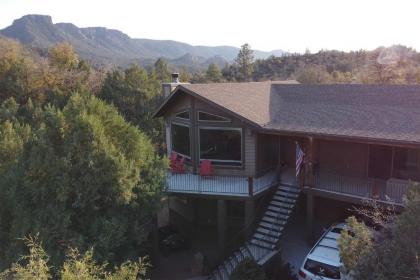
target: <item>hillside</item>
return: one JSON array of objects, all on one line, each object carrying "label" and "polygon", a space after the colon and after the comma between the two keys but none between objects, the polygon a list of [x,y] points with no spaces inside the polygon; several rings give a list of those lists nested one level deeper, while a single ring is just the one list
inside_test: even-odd
[{"label": "hillside", "polygon": [[[50,16],[38,15],[27,15],[14,21],[13,24],[0,31],[0,35],[15,39],[26,45],[34,48],[45,49],[64,41],[71,43],[77,52],[82,58],[90,60],[96,64],[114,64],[122,66],[135,62],[139,62],[145,65],[149,64],[160,57],[165,57],[173,64],[177,66],[181,66],[191,70],[199,69],[206,67],[209,63],[214,62],[221,66],[228,62],[232,62],[238,52],[239,48],[228,46],[218,46],[214,47],[204,46],[194,46],[181,42],[166,40],[136,39],[132,38],[120,31],[101,27],[94,27],[80,28],[71,23],[58,23],[54,24]],[[279,55],[283,53],[280,49],[270,52],[266,52],[255,50],[255,58],[266,58],[272,55]]]}]

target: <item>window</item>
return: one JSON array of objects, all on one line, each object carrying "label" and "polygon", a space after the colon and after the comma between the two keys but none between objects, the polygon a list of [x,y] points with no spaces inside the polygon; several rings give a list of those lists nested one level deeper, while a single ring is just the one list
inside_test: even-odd
[{"label": "window", "polygon": [[185,111],[178,113],[176,116],[176,118],[185,119],[183,120],[188,120],[190,119],[190,115],[189,111]]},{"label": "window", "polygon": [[332,279],[339,279],[341,278],[340,271],[339,267],[319,262],[308,258],[304,266],[304,269],[314,274],[322,277],[326,277]]},{"label": "window", "polygon": [[417,171],[418,169],[418,151],[414,149],[404,148],[395,148],[395,152],[394,161],[395,169],[400,170],[413,171]]},{"label": "window", "polygon": [[172,123],[171,129],[172,145],[172,151],[190,158],[190,131],[189,126]]},{"label": "window", "polygon": [[208,159],[219,164],[223,164],[240,165],[242,161],[242,140],[241,129],[223,128],[200,128],[199,134],[200,148],[200,159]]},{"label": "window", "polygon": [[203,121],[220,122],[229,122],[231,121],[227,118],[217,115],[200,111],[199,110],[198,117],[199,121]]}]

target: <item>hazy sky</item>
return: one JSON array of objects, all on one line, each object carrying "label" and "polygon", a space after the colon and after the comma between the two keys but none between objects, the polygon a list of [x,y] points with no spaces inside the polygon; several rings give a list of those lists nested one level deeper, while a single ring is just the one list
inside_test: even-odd
[{"label": "hazy sky", "polygon": [[265,50],[280,49],[295,52],[302,52],[308,49],[313,52],[323,49],[337,49],[341,50],[368,49],[400,43],[420,50],[420,0],[381,1],[365,0],[279,0],[275,1],[263,0],[170,0],[131,1],[127,0],[35,0],[0,0],[0,29],[10,25],[13,20],[27,14],[47,14],[52,16],[54,22],[71,22],[80,27],[101,26],[120,30],[132,37],[158,39],[171,39],[195,45],[226,45],[239,46],[247,42],[255,49]]}]

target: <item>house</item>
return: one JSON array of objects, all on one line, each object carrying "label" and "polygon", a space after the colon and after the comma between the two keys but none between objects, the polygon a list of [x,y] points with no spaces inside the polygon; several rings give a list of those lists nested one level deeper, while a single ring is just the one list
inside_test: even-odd
[{"label": "house", "polygon": [[[308,237],[312,235],[314,209],[317,196],[344,202],[361,203],[367,199],[375,200],[381,203],[402,206],[409,180],[420,180],[420,115],[418,108],[420,101],[420,86],[410,85],[365,85],[347,84],[325,85],[304,85],[291,81],[279,82],[263,82],[196,84],[169,85],[173,90],[167,90],[168,96],[157,111],[154,117],[164,117],[168,155],[175,153],[185,159],[185,173],[168,173],[166,191],[172,197],[171,206],[175,216],[184,218],[197,226],[207,221],[213,225],[221,248],[232,245],[227,240],[229,229],[235,222],[232,216],[239,217],[239,231],[244,231],[244,237],[230,256],[214,273],[214,278],[225,279],[244,256],[249,255],[262,264],[278,252],[277,242],[299,195],[304,196],[306,201],[306,218]],[[297,143],[305,153],[304,167],[297,178],[295,172]],[[200,175],[200,163],[209,159],[214,167],[214,175],[209,178]]]}]

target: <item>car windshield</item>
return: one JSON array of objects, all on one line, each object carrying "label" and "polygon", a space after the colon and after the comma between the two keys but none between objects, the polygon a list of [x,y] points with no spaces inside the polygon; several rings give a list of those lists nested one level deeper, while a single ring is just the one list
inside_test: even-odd
[{"label": "car windshield", "polygon": [[326,264],[315,261],[311,259],[307,259],[307,260],[304,266],[304,269],[316,275],[329,278],[336,279],[340,279],[340,272],[339,267]]}]

